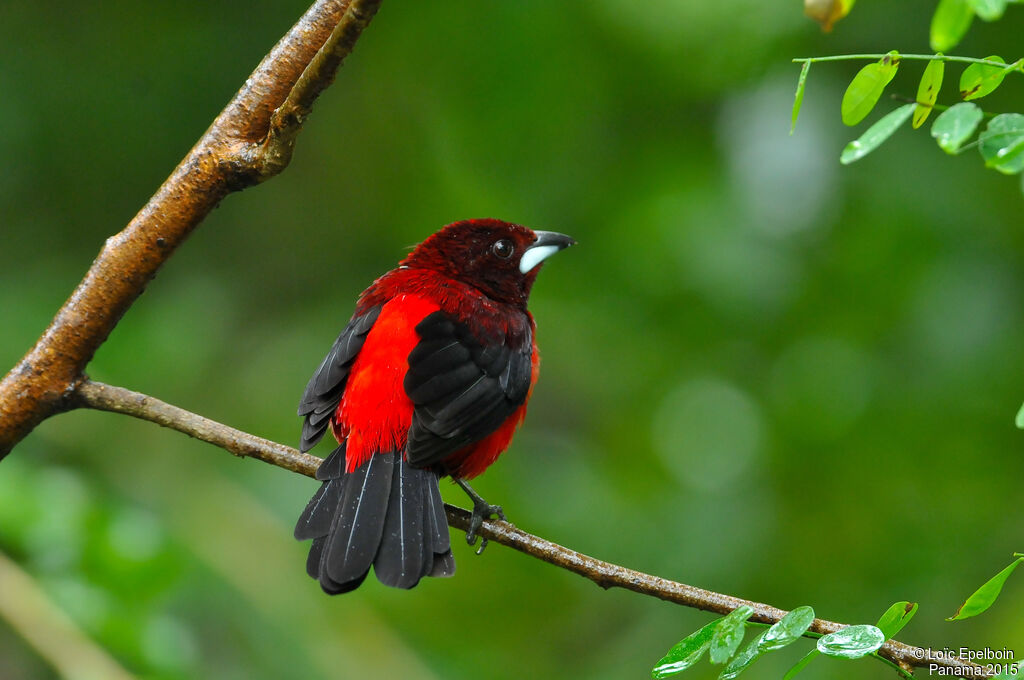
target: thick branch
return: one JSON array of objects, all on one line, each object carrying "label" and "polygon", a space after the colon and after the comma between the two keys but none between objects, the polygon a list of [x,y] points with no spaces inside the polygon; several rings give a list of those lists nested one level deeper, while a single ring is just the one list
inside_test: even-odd
[{"label": "thick branch", "polygon": [[[507,521],[485,520],[479,532],[480,536],[582,576],[605,588],[617,587],[689,607],[724,615],[744,604],[753,610],[752,621],[769,624],[779,621],[787,612],[774,607],[672,581],[593,558],[521,530]],[[253,457],[313,478],[321,459],[230,427],[140,393],[123,388],[85,380],[78,388],[72,400],[73,405],[124,414],[159,424],[221,447],[236,455]],[[941,668],[958,669],[960,677],[986,677],[976,664],[944,656],[930,660],[927,650],[889,639],[877,652],[904,669],[935,664]],[[447,519],[450,526],[465,531],[469,524],[470,514],[467,510],[446,504]],[[816,618],[809,631],[826,635],[848,626],[844,624]]]},{"label": "thick branch", "polygon": [[335,72],[379,7],[380,0],[318,0],[265,58],[195,146],[154,195],[123,231],[109,238],[86,275],[34,346],[0,383],[0,460],[41,421],[66,407],[87,363],[158,270],[192,231],[226,195],[279,173],[287,164],[296,135],[317,96],[332,82]]}]

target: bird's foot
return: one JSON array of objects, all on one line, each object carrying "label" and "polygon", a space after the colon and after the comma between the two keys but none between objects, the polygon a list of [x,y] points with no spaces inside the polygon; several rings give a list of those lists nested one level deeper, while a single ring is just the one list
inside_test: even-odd
[{"label": "bird's foot", "polygon": [[[503,521],[508,521],[501,506],[488,504],[481,499],[479,503],[475,502],[468,529],[466,535],[466,540],[469,545],[474,545],[477,538],[477,533],[481,526],[484,519],[495,517]],[[479,547],[476,552],[478,555],[482,553],[488,544],[488,539],[483,538]]]},{"label": "bird's foot", "polygon": [[[481,527],[484,519],[495,517],[503,521],[508,521],[503,511],[502,506],[489,504],[463,480],[457,479],[457,483],[467,494],[473,502],[473,508],[466,534],[466,540],[469,545],[475,545],[477,538],[477,533]],[[476,554],[482,554],[488,543],[488,539],[483,538]]]}]

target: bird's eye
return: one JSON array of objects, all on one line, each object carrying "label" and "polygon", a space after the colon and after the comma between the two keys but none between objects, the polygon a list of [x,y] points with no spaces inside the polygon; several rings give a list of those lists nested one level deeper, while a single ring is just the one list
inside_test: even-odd
[{"label": "bird's eye", "polygon": [[513,254],[514,248],[512,242],[506,239],[500,239],[493,244],[491,249],[493,254],[498,257],[504,259],[508,259]]}]

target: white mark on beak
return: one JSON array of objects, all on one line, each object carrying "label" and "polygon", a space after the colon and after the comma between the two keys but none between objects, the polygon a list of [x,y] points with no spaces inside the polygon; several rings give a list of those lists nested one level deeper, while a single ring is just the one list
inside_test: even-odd
[{"label": "white mark on beak", "polygon": [[555,245],[541,245],[529,248],[524,252],[521,258],[519,268],[522,274],[526,274],[548,257],[562,249]]}]

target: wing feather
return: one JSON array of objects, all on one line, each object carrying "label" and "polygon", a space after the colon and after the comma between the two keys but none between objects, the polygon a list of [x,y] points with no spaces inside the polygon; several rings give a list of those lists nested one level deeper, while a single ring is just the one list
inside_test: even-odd
[{"label": "wing feather", "polygon": [[414,405],[414,414],[408,437],[406,452],[408,462],[418,466],[437,464],[450,455],[492,433],[525,402],[531,384],[533,346],[529,320],[523,319],[524,332],[487,343],[476,339],[466,326],[453,320],[443,312],[434,312],[423,319],[416,328],[421,340],[408,357],[409,369],[403,386]]},{"label": "wing feather", "polygon": [[300,401],[297,414],[305,418],[299,450],[304,452],[309,450],[322,438],[341,399],[352,364],[363,345],[368,334],[380,313],[382,306],[377,306],[351,319],[309,381]]}]

